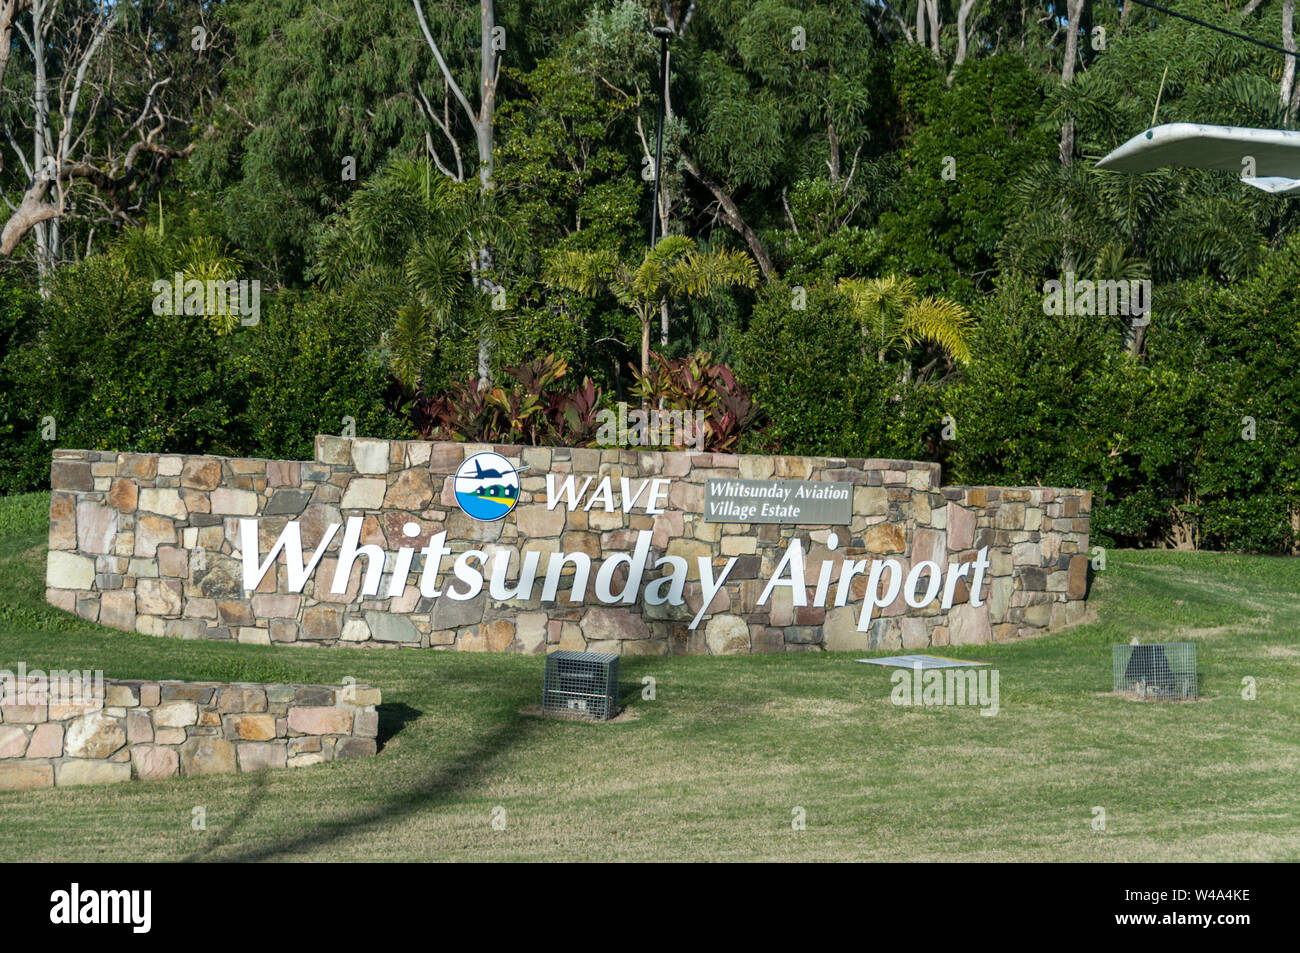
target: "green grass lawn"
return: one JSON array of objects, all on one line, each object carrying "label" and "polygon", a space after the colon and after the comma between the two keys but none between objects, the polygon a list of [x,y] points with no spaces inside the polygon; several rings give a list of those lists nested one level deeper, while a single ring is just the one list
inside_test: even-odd
[{"label": "green grass lawn", "polygon": [[[1274,860],[1299,858],[1300,560],[1173,552],[1111,552],[1090,596],[1100,621],[1037,640],[950,652],[994,661],[1000,673],[1001,712],[981,718],[978,708],[902,708],[890,704],[890,673],[840,654],[622,659],[624,721],[596,725],[536,719],[520,712],[540,702],[542,658],[395,650],[283,648],[175,641],[102,629],[44,605],[43,581],[48,495],[0,499],[0,668],[103,669],[107,677],[336,682],[349,675],[382,688],[381,753],[375,758],[263,773],[0,794],[0,860],[779,860]],[[1202,699],[1187,703],[1142,703],[1109,696],[1112,643],[1186,639],[1197,642]],[[206,808],[207,831],[190,829],[194,807]],[[1256,679],[1258,699],[1242,700],[1245,676]],[[641,698],[644,676],[656,679],[656,700]],[[1092,829],[1096,806],[1106,808],[1106,831]],[[794,808],[806,811],[806,830],[791,830]],[[505,830],[491,824],[496,807],[505,808]]]}]

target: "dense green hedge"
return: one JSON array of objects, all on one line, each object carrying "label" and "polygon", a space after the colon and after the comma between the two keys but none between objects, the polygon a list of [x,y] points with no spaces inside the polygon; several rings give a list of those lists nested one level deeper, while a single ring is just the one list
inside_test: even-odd
[{"label": "dense green hedge", "polygon": [[1227,291],[1197,281],[1158,293],[1142,362],[1129,357],[1117,332],[1101,318],[1044,316],[1041,293],[1028,283],[1002,288],[984,304],[974,361],[945,399],[959,423],[948,478],[964,482],[1035,483],[1086,486],[1095,492],[1094,532],[1099,540],[1140,546],[1192,536],[1200,546],[1270,552],[1288,551],[1295,543],[1294,515],[1300,503],[1300,389],[1290,368],[1300,359],[1300,313],[1289,290],[1300,283],[1300,263],[1292,245],[1255,279]]},{"label": "dense green hedge", "polygon": [[[979,325],[972,361],[944,386],[901,382],[905,368],[864,359],[856,330],[838,300],[825,287],[809,286],[806,311],[791,308],[791,289],[778,281],[761,294],[745,334],[736,342],[739,372],[766,408],[767,423],[747,444],[786,452],[915,457],[942,461],[948,483],[1083,486],[1095,493],[1094,536],[1099,542],[1146,546],[1189,539],[1204,547],[1285,553],[1296,544],[1295,515],[1300,504],[1300,383],[1292,370],[1300,360],[1300,309],[1291,290],[1300,285],[1300,240],[1280,252],[1258,276],[1227,291],[1199,281],[1175,286],[1158,296],[1143,361],[1133,359],[1113,322],[1092,316],[1045,316],[1041,282],[1006,279],[978,308]],[[942,440],[945,415],[956,433]],[[1247,418],[1254,418],[1254,439],[1248,439]]]},{"label": "dense green hedge", "polygon": [[[259,323],[222,335],[202,316],[154,315],[151,288],[109,256],[99,256],[61,271],[47,300],[41,303],[0,285],[0,339],[5,349],[0,365],[0,429],[0,493],[46,487],[53,445],[148,452],[169,451],[308,459],[317,432],[341,433],[350,417],[358,433],[394,437],[409,433],[378,348],[379,332],[337,295],[288,293],[263,297]],[[52,417],[57,439],[44,440],[42,420]]]},{"label": "dense green hedge", "polygon": [[912,458],[933,457],[942,427],[938,388],[902,382],[906,369],[898,363],[878,363],[839,298],[824,283],[802,286],[806,295],[803,310],[793,306],[796,288],[780,280],[766,287],[759,295],[747,330],[733,339],[737,373],[754,391],[767,413],[766,424],[747,441],[749,450],[770,449],[791,453]]},{"label": "dense green hedge", "polygon": [[341,433],[351,423],[359,435],[390,437],[408,436],[409,429],[397,406],[399,400],[387,375],[379,347],[380,328],[342,295],[288,292],[275,296],[257,327],[240,329],[231,339],[240,386],[245,388],[239,424],[249,447],[259,456],[310,460],[316,433]]},{"label": "dense green hedge", "polygon": [[[764,422],[745,439],[745,450],[854,456],[891,456],[940,460],[948,482],[1084,486],[1096,494],[1093,535],[1101,542],[1148,546],[1192,533],[1200,546],[1269,552],[1290,551],[1300,490],[1300,312],[1292,290],[1300,284],[1299,239],[1279,250],[1253,278],[1226,289],[1203,280],[1174,285],[1158,294],[1143,361],[1129,356],[1119,332],[1102,318],[1044,315],[1039,281],[1006,278],[979,304],[972,360],[943,381],[915,379],[904,362],[878,363],[827,281],[808,284],[805,309],[793,308],[794,288],[779,279],[760,291],[745,327],[729,331],[737,373],[765,409]],[[42,419],[54,418],[58,445],[120,450],[202,452],[302,458],[317,432],[340,432],[350,416],[358,433],[397,437],[410,432],[386,366],[381,321],[340,294],[312,290],[264,296],[260,323],[222,335],[201,317],[153,315],[151,288],[118,257],[106,255],[61,270],[45,300],[0,284],[0,492],[16,492],[46,486],[51,442],[42,438]],[[554,324],[543,320],[510,350],[561,343]],[[945,415],[956,431],[945,438]]]}]

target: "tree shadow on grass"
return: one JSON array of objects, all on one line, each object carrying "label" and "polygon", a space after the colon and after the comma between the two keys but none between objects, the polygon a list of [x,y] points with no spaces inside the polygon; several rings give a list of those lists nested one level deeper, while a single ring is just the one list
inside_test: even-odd
[{"label": "tree shadow on grass", "polygon": [[262,770],[252,773],[253,789],[238,814],[213,837],[204,841],[204,847],[181,860],[186,863],[202,860],[229,842],[234,833],[250,819],[267,795],[267,784],[266,771]]},{"label": "tree shadow on grass", "polygon": [[[391,824],[450,801],[482,784],[490,775],[499,759],[517,745],[544,729],[531,719],[513,717],[497,728],[481,733],[475,732],[473,744],[412,785],[390,796],[380,805],[359,810],[303,834],[283,837],[266,844],[249,846],[220,858],[220,862],[237,863],[290,859],[296,854],[325,846],[333,842]],[[401,727],[422,713],[401,704],[381,706],[380,733],[381,742],[386,741]],[[225,843],[230,832],[249,815],[260,799],[255,791],[249,806],[222,834],[222,839],[205,853]],[[515,712],[525,702],[521,696],[502,706],[502,711]]]},{"label": "tree shadow on grass", "polygon": [[378,705],[378,734],[377,739],[378,749],[382,751],[390,739],[404,728],[406,724],[418,718],[423,713],[403,703],[391,703]]},{"label": "tree shadow on grass", "polygon": [[[253,773],[253,789],[237,815],[211,839],[206,840],[204,847],[184,858],[181,862],[195,862],[203,859],[227,844],[233,836],[255,813],[268,794],[266,769]],[[396,734],[408,723],[419,717],[423,713],[403,703],[379,705],[379,731],[377,739],[378,749],[382,750],[388,740]]]}]

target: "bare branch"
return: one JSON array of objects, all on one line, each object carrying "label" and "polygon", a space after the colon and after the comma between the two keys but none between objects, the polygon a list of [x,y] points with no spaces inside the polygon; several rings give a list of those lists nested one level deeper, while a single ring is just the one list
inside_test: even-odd
[{"label": "bare branch", "polygon": [[738,206],[731,195],[715,180],[701,170],[684,150],[679,152],[680,157],[687,170],[702,184],[712,192],[719,205],[724,221],[744,239],[758,263],[764,277],[770,279],[774,269],[770,255],[757,234],[744,219]]},{"label": "bare branch", "polygon": [[427,24],[420,0],[412,0],[421,29],[448,86],[464,110],[471,123],[476,123],[477,118],[473,108],[452,75],[446,63],[436,42],[433,38]]},{"label": "bare branch", "polygon": [[50,183],[45,177],[37,177],[26,191],[18,207],[11,215],[0,232],[0,255],[6,256],[10,255],[24,235],[37,225],[61,215],[63,211],[62,205],[47,203],[44,199]]},{"label": "bare branch", "polygon": [[4,124],[4,130],[9,143],[17,156],[26,174],[29,179],[34,177],[34,172],[25,154],[16,143],[8,123]]},{"label": "bare branch", "polygon": [[81,92],[89,65],[108,33],[116,22],[117,16],[115,11],[112,15],[103,18],[80,62],[77,69],[70,99],[67,108],[64,112],[64,121],[58,157],[58,161],[62,162],[66,159],[70,145],[75,116]]},{"label": "bare branch", "polygon": [[416,90],[422,105],[422,110],[439,128],[443,133],[453,152],[458,172],[454,174],[445,167],[434,150],[432,144],[432,138],[426,129],[426,145],[435,163],[443,174],[457,182],[463,181],[464,177],[460,148],[446,121],[438,115],[417,84]]},{"label": "bare branch", "polygon": [[914,42],[914,38],[913,31],[894,7],[888,0],[882,0],[882,4],[884,8],[893,18],[901,29],[905,37],[908,42]]},{"label": "bare branch", "polygon": [[3,0],[0,4],[0,84],[2,86],[12,48],[12,34],[17,14],[29,7],[29,0]]},{"label": "bare branch", "polygon": [[787,198],[787,187],[783,187],[781,195],[782,203],[788,221],[789,221],[793,234],[798,235],[799,231]]}]

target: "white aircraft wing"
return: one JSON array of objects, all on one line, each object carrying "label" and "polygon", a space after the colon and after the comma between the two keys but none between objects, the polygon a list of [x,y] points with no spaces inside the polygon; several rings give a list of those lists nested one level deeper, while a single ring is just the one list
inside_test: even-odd
[{"label": "white aircraft wing", "polygon": [[1243,177],[1241,181],[1254,187],[1273,194],[1279,194],[1300,191],[1300,180],[1277,176],[1269,177]]},{"label": "white aircraft wing", "polygon": [[[1096,168],[1125,172],[1142,172],[1170,166],[1200,168],[1235,172],[1249,184],[1268,192],[1279,193],[1300,190],[1300,131],[1292,131],[1183,123],[1171,123],[1152,128],[1132,138],[1099,161]],[[1248,157],[1253,159],[1253,169],[1247,162]]]}]

